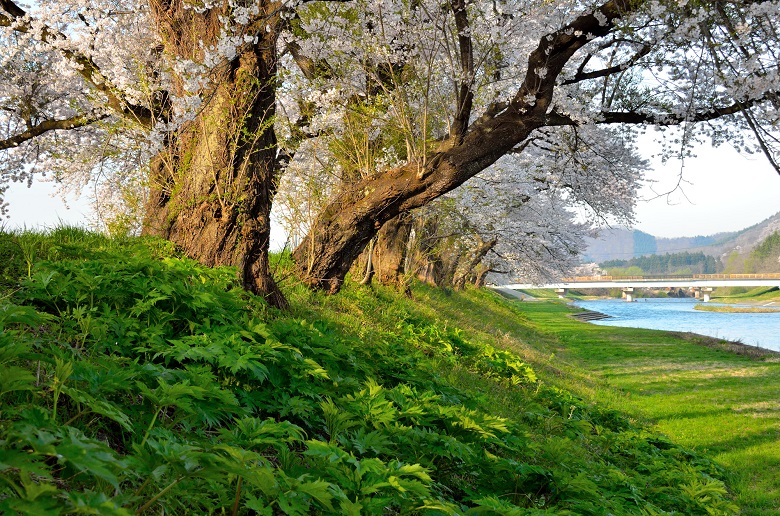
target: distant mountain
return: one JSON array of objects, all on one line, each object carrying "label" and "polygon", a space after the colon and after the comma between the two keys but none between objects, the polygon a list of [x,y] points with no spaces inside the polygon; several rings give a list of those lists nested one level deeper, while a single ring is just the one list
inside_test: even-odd
[{"label": "distant mountain", "polygon": [[674,238],[660,238],[641,231],[622,228],[617,228],[603,231],[599,237],[586,239],[587,249],[582,261],[599,263],[609,260],[628,260],[635,257],[652,254],[662,254],[682,252],[703,252],[704,254],[720,258],[736,250],[742,254],[750,251],[774,232],[780,231],[780,211],[778,213],[760,223],[740,231],[719,233],[714,235]]}]

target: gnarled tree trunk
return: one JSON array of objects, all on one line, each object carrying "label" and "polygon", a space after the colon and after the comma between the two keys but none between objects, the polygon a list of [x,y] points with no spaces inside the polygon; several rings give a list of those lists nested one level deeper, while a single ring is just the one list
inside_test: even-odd
[{"label": "gnarled tree trunk", "polygon": [[[210,99],[196,119],[169,136],[168,147],[157,156],[150,170],[151,186],[143,232],[164,237],[179,245],[187,255],[209,266],[229,265],[238,266],[240,279],[245,288],[264,297],[274,306],[286,307],[286,301],[271,276],[268,258],[270,238],[270,209],[276,186],[277,164],[273,119],[275,111],[276,65],[276,32],[263,29],[257,32],[260,42],[240,48],[237,56],[220,70]],[[195,24],[201,36],[214,12],[196,16],[193,12],[157,2],[155,12],[162,23],[167,23],[171,41],[166,43],[171,51],[184,55],[193,52],[186,45],[182,27]]]},{"label": "gnarled tree trunk", "polygon": [[[543,118],[505,114],[476,129],[466,137],[462,143],[438,154],[425,166],[414,163],[368,177],[347,188],[328,205],[319,216],[315,224],[293,254],[300,275],[309,286],[333,293],[338,291],[351,264],[382,226],[388,221],[399,214],[424,205],[458,186],[491,164],[529,135],[532,130],[543,125]],[[493,144],[487,146],[488,133]]]},{"label": "gnarled tree trunk", "polygon": [[473,276],[476,268],[490,251],[494,248],[497,242],[497,237],[487,241],[482,240],[481,237],[477,236],[478,245],[472,252],[471,258],[461,270],[461,273],[456,276],[453,282],[454,289],[460,290],[464,288],[468,279]]},{"label": "gnarled tree trunk", "polygon": [[412,226],[412,216],[408,213],[402,213],[385,224],[378,233],[372,260],[377,279],[382,285],[404,287],[404,264],[406,260],[407,249]]}]

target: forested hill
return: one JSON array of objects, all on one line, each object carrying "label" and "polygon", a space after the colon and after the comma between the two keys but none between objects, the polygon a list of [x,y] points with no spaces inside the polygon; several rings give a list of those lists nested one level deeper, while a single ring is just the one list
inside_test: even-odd
[{"label": "forested hill", "polygon": [[740,253],[747,253],[756,247],[773,233],[780,230],[780,212],[756,225],[740,231],[719,233],[713,235],[676,238],[667,238],[657,237],[641,231],[619,228],[603,231],[598,239],[587,239],[587,249],[582,262],[595,262],[600,263],[612,260],[628,260],[645,255],[690,252],[695,253],[700,252],[713,257],[720,258],[736,250]]},{"label": "forested hill", "polygon": [[[712,274],[721,272],[722,266],[721,261],[712,256],[708,256],[701,252],[696,253],[682,252],[684,253],[656,254],[643,256],[626,260],[611,260],[601,263],[600,267],[612,275],[677,274]],[[636,267],[635,271],[631,270]]]}]

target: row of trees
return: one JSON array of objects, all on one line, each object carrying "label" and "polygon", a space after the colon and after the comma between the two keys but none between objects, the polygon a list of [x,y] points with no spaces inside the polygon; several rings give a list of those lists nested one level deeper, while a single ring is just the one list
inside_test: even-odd
[{"label": "row of trees", "polygon": [[[25,8],[11,0],[0,0],[0,186],[47,171],[76,188],[92,181],[96,186],[101,214],[125,216],[134,209],[142,215],[143,232],[167,237],[206,265],[236,264],[244,285],[280,307],[286,304],[271,276],[268,260],[271,209],[276,199],[281,218],[297,242],[293,255],[299,275],[309,286],[336,293],[361,253],[367,273],[393,283],[409,269],[456,285],[490,271],[549,275],[569,266],[589,225],[615,218],[630,221],[636,185],[645,166],[634,148],[636,136],[648,126],[679,126],[677,153],[706,138],[717,144],[728,140],[748,151],[761,152],[776,166],[775,128],[778,122],[778,1],[554,0],[277,1],[273,0],[56,0]],[[571,207],[587,215],[576,219]]]},{"label": "row of trees", "polygon": [[637,267],[641,272],[637,274],[713,274],[723,271],[723,266],[717,258],[706,255],[702,252],[691,253],[686,252],[657,255],[652,255],[633,258],[629,260],[610,260],[599,264],[602,268],[607,270],[609,274],[618,275],[617,270]]}]

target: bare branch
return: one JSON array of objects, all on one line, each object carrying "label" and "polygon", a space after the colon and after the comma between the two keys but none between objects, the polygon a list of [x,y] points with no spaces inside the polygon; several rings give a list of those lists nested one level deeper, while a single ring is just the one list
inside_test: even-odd
[{"label": "bare branch", "polygon": [[638,4],[629,0],[610,0],[591,12],[582,14],[562,28],[543,37],[538,46],[529,56],[526,77],[511,103],[511,110],[522,113],[532,108],[536,113],[545,113],[550,105],[558,76],[574,54],[592,39],[605,36],[613,30],[616,20],[635,9]]},{"label": "bare branch", "polygon": [[47,132],[57,130],[68,130],[86,126],[106,118],[110,115],[105,114],[92,116],[87,115],[58,120],[46,120],[31,127],[22,133],[13,136],[4,140],[0,140],[0,150],[16,147],[26,141],[30,140]]},{"label": "bare branch", "polygon": [[559,84],[564,85],[568,85],[577,83],[585,80],[609,76],[618,73],[620,73],[631,67],[643,57],[650,53],[652,47],[648,45],[644,45],[639,51],[626,62],[600,70],[585,72],[580,68],[573,78],[565,80]]},{"label": "bare branch", "polygon": [[[777,99],[778,93],[773,91],[767,91],[760,97],[743,101],[737,101],[728,106],[716,107],[693,113],[678,114],[666,113],[650,113],[634,111],[616,112],[602,112],[596,123],[601,124],[651,124],[661,126],[674,126],[689,122],[709,122],[727,116],[745,112],[750,108],[764,102],[769,102]],[[578,126],[579,122],[554,110],[545,116],[545,126]]]}]

